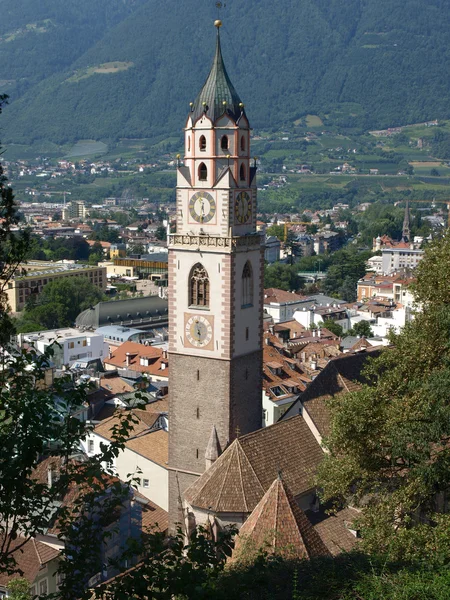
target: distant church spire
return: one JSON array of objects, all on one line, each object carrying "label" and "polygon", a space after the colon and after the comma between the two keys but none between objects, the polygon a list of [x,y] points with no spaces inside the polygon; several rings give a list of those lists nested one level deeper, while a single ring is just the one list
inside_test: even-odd
[{"label": "distant church spire", "polygon": [[207,79],[203,87],[192,106],[192,119],[194,123],[204,114],[211,119],[213,123],[221,116],[225,113],[232,117],[236,123],[244,112],[244,106],[229,77],[224,64],[221,47],[220,34],[221,21],[217,20],[215,23],[217,30],[216,50],[211,69]]},{"label": "distant church spire", "polygon": [[410,240],[410,219],[409,202],[407,199],[406,203],[404,219],[403,223],[402,240],[404,242],[409,242]]}]

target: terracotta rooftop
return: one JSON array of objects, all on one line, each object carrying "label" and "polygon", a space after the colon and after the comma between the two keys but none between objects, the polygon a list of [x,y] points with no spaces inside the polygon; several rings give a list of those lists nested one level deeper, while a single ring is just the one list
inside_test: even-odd
[{"label": "terracotta rooftop", "polygon": [[[133,342],[125,342],[114,351],[111,357],[104,360],[105,365],[110,365],[116,368],[127,369],[136,371],[147,374],[168,377],[168,361],[163,350],[152,346],[147,346]],[[141,358],[148,359],[148,365],[141,363]]]},{"label": "terracotta rooftop", "polygon": [[109,392],[114,395],[136,391],[134,387],[129,383],[123,379],[119,376],[112,377],[100,377],[100,387],[105,389]]},{"label": "terracotta rooftop", "polygon": [[308,512],[308,515],[316,530],[332,555],[335,556],[343,552],[349,552],[354,549],[358,542],[358,538],[350,531],[353,522],[359,513],[355,510],[351,508],[346,508],[334,514],[326,514],[322,511],[318,513],[314,513]]},{"label": "terracotta rooftop", "polygon": [[143,507],[142,514],[142,528],[144,533],[157,531],[161,532],[165,532],[168,530],[169,522],[168,512],[150,501],[149,504]]},{"label": "terracotta rooftop", "polygon": [[313,486],[312,479],[323,456],[323,452],[301,415],[291,418],[236,439],[207,471],[186,491],[185,496],[189,503],[194,506],[219,512],[236,512],[251,513],[281,470],[285,480],[295,497],[308,492]]},{"label": "terracotta rooftop", "polygon": [[[59,556],[59,551],[47,545],[32,538],[27,541],[21,536],[10,542],[13,550],[12,555],[16,561],[18,567],[23,573],[22,577],[32,584],[42,568],[49,562]],[[18,573],[9,576],[3,569],[0,573],[0,585],[5,586],[13,579],[19,577]],[[4,538],[0,536],[0,543]]]},{"label": "terracotta rooftop", "polygon": [[345,354],[330,360],[324,369],[317,376],[287,413],[286,418],[293,415],[296,411],[300,410],[301,403],[309,415],[321,436],[327,436],[330,430],[330,414],[325,402],[330,398],[339,394],[356,391],[360,389],[365,380],[362,372],[369,357],[375,357],[379,355],[380,350],[376,348],[368,349],[364,352],[353,354]]},{"label": "terracotta rooftop", "polygon": [[143,457],[164,467],[167,467],[168,461],[168,432],[162,429],[147,432],[126,442],[125,446]]},{"label": "terracotta rooftop", "polygon": [[273,303],[282,304],[292,302],[297,302],[301,301],[306,300],[306,297],[292,292],[290,292],[275,288],[269,288],[264,290],[264,304],[268,304]]},{"label": "terracotta rooftop", "polygon": [[[94,432],[106,439],[112,440],[114,432],[113,427],[120,427],[121,418],[124,414],[128,414],[128,411],[116,411],[116,413],[111,417],[102,421],[94,428]],[[133,430],[130,434],[131,436],[135,436],[149,429],[149,425],[145,422],[137,415],[138,423],[133,423]],[[132,410],[133,414],[137,412],[136,410]],[[142,413],[147,411],[138,411]]]},{"label": "terracotta rooftop", "polygon": [[301,559],[319,556],[329,556],[330,553],[319,535],[305,514],[298,506],[288,488],[279,476],[277,477],[241,528],[235,540],[235,546],[233,554],[233,560],[245,559],[249,549],[254,553],[260,550],[289,559],[299,558]]}]

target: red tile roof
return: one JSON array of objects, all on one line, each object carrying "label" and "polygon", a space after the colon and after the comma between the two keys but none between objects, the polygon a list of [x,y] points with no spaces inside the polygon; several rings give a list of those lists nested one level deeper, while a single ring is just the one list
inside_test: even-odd
[{"label": "red tile roof", "polygon": [[[16,562],[18,567],[23,574],[22,577],[32,584],[41,569],[48,563],[59,556],[60,551],[49,546],[32,538],[26,541],[26,538],[18,537],[15,540],[11,541],[12,555]],[[2,570],[0,573],[0,585],[5,586],[13,579],[19,577],[18,573],[11,575]],[[4,538],[0,537],[0,543]]]},{"label": "red tile roof", "polygon": [[[105,364],[110,365],[116,368],[127,369],[151,375],[155,375],[164,377],[168,377],[168,360],[165,353],[162,349],[151,346],[146,346],[133,342],[125,342],[115,350],[111,357],[104,360]],[[149,365],[141,364],[141,358],[148,359]]]},{"label": "red tile roof", "polygon": [[228,512],[249,513],[253,510],[269,488],[281,469],[285,480],[295,497],[306,493],[313,488],[313,478],[319,463],[323,457],[323,452],[301,415],[290,418],[236,439],[207,471],[189,487],[185,494],[187,501],[193,506],[218,512]]},{"label": "red tile roof", "polygon": [[262,551],[284,557],[285,559],[308,558],[331,555],[318,533],[314,528],[303,511],[298,506],[288,488],[281,478],[277,477],[241,528],[235,540],[235,546],[233,554],[233,561],[248,560],[248,551],[255,553]]}]

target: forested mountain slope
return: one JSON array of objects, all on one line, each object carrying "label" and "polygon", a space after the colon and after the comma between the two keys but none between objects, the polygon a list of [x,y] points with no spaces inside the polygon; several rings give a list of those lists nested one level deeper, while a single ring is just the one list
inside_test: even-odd
[{"label": "forested mountain slope", "polygon": [[[211,0],[64,0],[13,0],[2,16],[0,27],[0,89],[11,95],[11,106],[4,112],[4,141],[29,142],[44,138],[61,143],[83,138],[114,139],[121,137],[144,137],[180,131],[189,105],[206,77],[213,56],[215,31],[212,24],[217,12]],[[450,88],[448,75],[450,59],[450,4],[444,0],[288,0],[229,0],[223,12],[222,44],[225,60],[233,83],[246,104],[253,126],[278,128],[308,113],[319,114],[329,122],[349,127],[375,128],[450,116]]]}]

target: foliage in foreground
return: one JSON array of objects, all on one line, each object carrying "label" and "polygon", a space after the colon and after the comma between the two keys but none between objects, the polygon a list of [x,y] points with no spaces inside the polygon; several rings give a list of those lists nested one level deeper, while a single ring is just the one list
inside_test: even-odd
[{"label": "foliage in foreground", "polygon": [[363,554],[356,553],[339,556],[331,559],[319,559],[287,562],[280,559],[261,556],[251,567],[226,569],[216,578],[208,580],[207,584],[196,590],[195,595],[187,594],[178,597],[178,600],[227,600],[237,598],[241,600],[420,600],[447,600],[450,594],[450,570],[445,566],[435,568],[429,565],[390,563],[383,557],[369,557]]},{"label": "foliage in foreground", "polygon": [[325,443],[329,450],[320,468],[319,481],[325,500],[337,499],[339,503],[363,507],[359,523],[365,548],[370,554],[381,552],[393,559],[434,560],[446,565],[450,557],[450,515],[445,513],[450,482],[450,408],[449,396],[450,378],[450,301],[447,275],[450,269],[450,233],[429,248],[417,271],[417,299],[423,303],[423,310],[415,315],[415,319],[406,325],[400,334],[392,336],[393,348],[384,352],[367,367],[367,374],[372,384],[355,393],[334,397],[329,404],[332,415],[332,430]]}]

